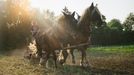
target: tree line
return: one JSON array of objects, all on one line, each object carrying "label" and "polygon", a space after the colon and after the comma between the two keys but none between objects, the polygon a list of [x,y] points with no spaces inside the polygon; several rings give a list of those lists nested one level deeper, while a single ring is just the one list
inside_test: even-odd
[{"label": "tree line", "polygon": [[92,44],[95,45],[123,45],[130,44],[134,44],[134,13],[130,13],[127,17],[123,23],[120,23],[122,22],[118,19],[115,19],[115,18],[108,22],[103,25],[103,27],[99,28],[97,28],[93,27],[92,36]]}]

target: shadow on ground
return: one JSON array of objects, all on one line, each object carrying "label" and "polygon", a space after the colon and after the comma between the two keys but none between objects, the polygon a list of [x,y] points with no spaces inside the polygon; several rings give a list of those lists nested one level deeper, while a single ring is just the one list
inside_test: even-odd
[{"label": "shadow on ground", "polygon": [[134,75],[134,73],[133,73],[126,71],[116,70],[102,69],[90,67],[83,68],[79,66],[73,65],[66,65],[61,68],[58,68],[55,74],[56,75]]}]

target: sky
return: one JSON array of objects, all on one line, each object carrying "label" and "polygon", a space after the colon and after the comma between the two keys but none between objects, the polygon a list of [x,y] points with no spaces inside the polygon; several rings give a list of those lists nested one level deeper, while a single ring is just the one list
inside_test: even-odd
[{"label": "sky", "polygon": [[114,18],[118,19],[122,22],[124,21],[130,12],[134,12],[134,0],[32,0],[31,2],[31,6],[35,8],[40,8],[41,10],[45,9],[45,10],[49,9],[51,11],[55,12],[55,15],[57,15],[61,14],[62,9],[66,6],[67,6],[69,10],[73,12],[74,11],[78,12],[81,15],[84,11],[84,10],[90,6],[93,1],[94,5],[96,5],[97,3],[98,7],[98,8],[102,14],[106,16],[106,21],[109,21]]}]

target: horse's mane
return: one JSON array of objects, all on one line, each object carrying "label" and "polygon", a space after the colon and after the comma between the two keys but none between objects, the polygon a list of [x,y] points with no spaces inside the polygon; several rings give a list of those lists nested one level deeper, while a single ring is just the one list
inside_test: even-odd
[{"label": "horse's mane", "polygon": [[60,16],[58,19],[58,24],[66,22],[65,21],[65,16]]},{"label": "horse's mane", "polygon": [[89,6],[84,12],[80,18],[80,19],[77,24],[77,25],[81,27],[81,26],[86,25],[82,23],[88,23],[89,22],[90,14],[91,13],[89,9],[91,8]]},{"label": "horse's mane", "polygon": [[[80,18],[80,20],[78,22],[78,26],[80,26],[80,27],[84,25],[88,24],[89,24],[91,15],[93,15],[91,14],[95,12],[100,15],[101,19],[102,17],[102,15],[98,9],[97,6],[93,6],[95,7],[93,8],[92,13],[90,9],[92,9],[90,7],[92,6],[89,7],[84,11],[84,12]],[[83,25],[83,23],[84,23],[84,24]],[[85,23],[86,23],[86,24],[85,24]]]}]

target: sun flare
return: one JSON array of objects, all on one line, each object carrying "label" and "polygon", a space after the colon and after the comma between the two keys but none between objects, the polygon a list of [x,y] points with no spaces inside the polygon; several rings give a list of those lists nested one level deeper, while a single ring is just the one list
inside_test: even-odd
[{"label": "sun flare", "polygon": [[55,12],[56,14],[60,14],[62,9],[66,6],[66,2],[63,0],[30,0],[30,5],[32,8],[36,8],[42,11],[45,10],[49,10]]},{"label": "sun flare", "polygon": [[44,9],[44,5],[40,2],[39,1],[41,0],[30,0],[30,3],[31,7],[36,8],[42,10]]}]

